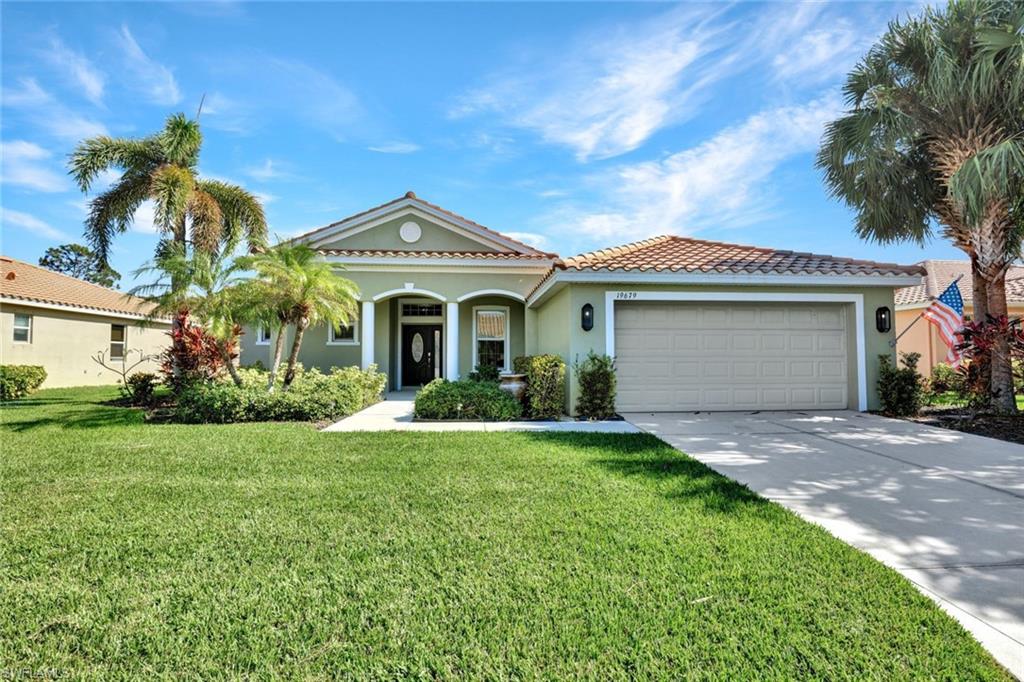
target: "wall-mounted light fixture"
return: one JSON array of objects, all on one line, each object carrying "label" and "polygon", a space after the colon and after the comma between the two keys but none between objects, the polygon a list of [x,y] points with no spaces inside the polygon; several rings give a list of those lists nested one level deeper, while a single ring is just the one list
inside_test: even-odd
[{"label": "wall-mounted light fixture", "polygon": [[892,327],[892,314],[890,308],[883,306],[876,309],[876,328],[878,332],[885,333],[889,332]]},{"label": "wall-mounted light fixture", "polygon": [[584,331],[589,331],[593,328],[594,322],[594,307],[589,303],[587,303],[582,306],[581,313],[581,326]]}]

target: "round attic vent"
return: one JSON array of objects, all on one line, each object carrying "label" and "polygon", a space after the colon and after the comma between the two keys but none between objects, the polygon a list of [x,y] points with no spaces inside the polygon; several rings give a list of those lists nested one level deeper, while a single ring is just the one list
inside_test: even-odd
[{"label": "round attic vent", "polygon": [[422,234],[421,228],[416,222],[408,221],[401,225],[399,234],[402,240],[407,243],[413,243],[418,241]]}]

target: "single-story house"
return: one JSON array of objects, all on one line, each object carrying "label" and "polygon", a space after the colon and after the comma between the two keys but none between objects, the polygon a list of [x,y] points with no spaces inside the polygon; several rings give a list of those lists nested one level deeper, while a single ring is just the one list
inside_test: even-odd
[{"label": "single-story house", "polygon": [[[348,327],[307,330],[299,359],[307,366],[376,365],[389,376],[390,389],[417,387],[437,377],[459,378],[485,363],[509,372],[514,356],[553,352],[571,365],[592,350],[616,358],[619,411],[651,411],[875,408],[879,354],[892,354],[894,290],[919,283],[923,268],[668,236],[662,236],[564,259],[530,246],[409,194],[297,237],[343,271],[361,290],[360,316]],[[249,329],[243,339],[242,364],[269,363],[273,329]],[[568,382],[566,407],[572,410],[580,392],[574,380]]]},{"label": "single-story house", "polygon": [[[170,322],[160,320],[146,321],[152,306],[138,298],[5,256],[0,256],[0,364],[41,365],[46,369],[47,377],[43,387],[55,387],[115,384],[120,377],[96,363],[92,358],[104,350],[107,364],[133,364],[139,357],[160,354],[169,344]],[[156,372],[159,362],[147,361],[134,370]]]},{"label": "single-story house", "polygon": [[[916,352],[922,354],[917,368],[926,376],[935,365],[947,361],[948,350],[935,327],[926,320],[913,321],[959,276],[958,284],[964,303],[964,315],[966,319],[973,319],[973,285],[970,260],[926,260],[918,264],[927,272],[921,283],[897,290],[895,296],[896,312],[895,317],[897,334],[909,328],[896,344],[899,352]],[[1024,266],[1011,266],[1006,277],[1006,292],[1009,317],[1024,317]]]}]

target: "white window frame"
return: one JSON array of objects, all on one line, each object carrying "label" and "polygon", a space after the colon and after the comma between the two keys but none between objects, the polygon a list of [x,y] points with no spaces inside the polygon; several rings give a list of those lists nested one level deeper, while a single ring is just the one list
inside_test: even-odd
[{"label": "white window frame", "polygon": [[[270,343],[272,334],[269,325],[259,324],[257,327],[257,331],[255,345],[269,345]],[[265,339],[264,336],[264,331],[265,333]]]},{"label": "white window frame", "polygon": [[326,345],[347,346],[354,346],[359,345],[359,332],[358,319],[354,317],[350,321],[350,326],[353,332],[353,339],[335,339],[335,334],[334,325],[328,324],[328,336]]},{"label": "white window frame", "polygon": [[500,368],[500,373],[507,374],[511,372],[511,360],[510,335],[511,319],[509,306],[491,305],[481,305],[472,307],[472,371],[476,371],[476,369],[479,365],[478,352],[477,315],[478,311],[485,312],[501,312],[505,314],[504,345],[504,367]]},{"label": "white window frame", "polygon": [[[14,313],[12,331],[12,343],[19,344],[28,344],[32,343],[33,337],[34,317],[32,314]],[[27,330],[27,340],[19,340],[14,337],[14,333],[19,330]],[[25,316],[28,320],[28,325],[18,325],[17,320],[18,316]]]},{"label": "white window frame", "polygon": [[[111,351],[110,360],[123,360],[127,357],[128,345],[128,325],[122,324],[111,323],[110,328],[110,335],[109,342],[111,350],[114,344],[121,344],[121,356],[114,356]],[[120,342],[113,339],[113,327],[121,327],[123,330],[123,338]]]}]

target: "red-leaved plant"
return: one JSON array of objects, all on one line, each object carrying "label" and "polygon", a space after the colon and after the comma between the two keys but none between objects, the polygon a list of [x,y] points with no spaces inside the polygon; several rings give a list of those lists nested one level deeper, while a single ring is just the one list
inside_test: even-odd
[{"label": "red-leaved plant", "polygon": [[187,310],[182,310],[175,315],[176,323],[168,333],[171,338],[171,345],[161,354],[161,372],[165,378],[165,383],[177,392],[183,387],[196,382],[213,380],[224,368],[223,350],[226,343],[229,357],[236,357],[234,341],[227,342],[219,341],[200,326],[192,323]]},{"label": "red-leaved plant", "polygon": [[983,378],[988,374],[985,370],[993,353],[997,352],[997,339],[1008,338],[1011,360],[1019,362],[1024,359],[1024,329],[1019,318],[1010,318],[1006,315],[998,316],[989,315],[986,320],[966,322],[960,334],[961,342],[956,346],[965,361],[959,370],[964,377],[966,390],[969,395],[969,403],[975,407],[983,407],[989,404],[990,397],[986,394],[988,382]]}]

